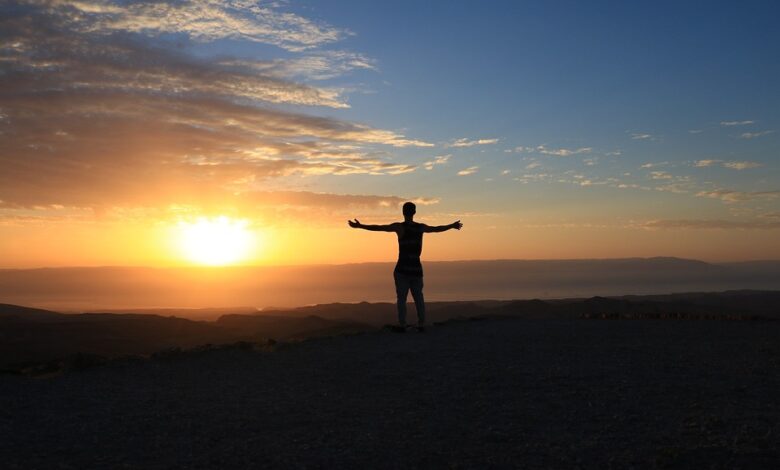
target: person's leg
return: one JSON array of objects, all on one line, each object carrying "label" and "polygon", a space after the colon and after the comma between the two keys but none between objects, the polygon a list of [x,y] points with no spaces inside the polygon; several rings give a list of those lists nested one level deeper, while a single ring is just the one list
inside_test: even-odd
[{"label": "person's leg", "polygon": [[402,274],[394,273],[394,277],[397,297],[397,301],[398,319],[400,326],[405,327],[406,325],[406,305],[408,292],[410,287],[408,278]]},{"label": "person's leg", "polygon": [[412,296],[414,300],[418,318],[418,326],[422,327],[425,326],[425,305],[423,293],[423,277],[411,278],[409,283]]}]

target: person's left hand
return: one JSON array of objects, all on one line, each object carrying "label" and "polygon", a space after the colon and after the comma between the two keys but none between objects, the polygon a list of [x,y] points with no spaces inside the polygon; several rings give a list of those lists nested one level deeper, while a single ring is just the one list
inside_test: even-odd
[{"label": "person's left hand", "polygon": [[358,219],[354,219],[354,221],[350,220],[348,220],[348,223],[350,227],[354,228],[358,228],[362,225],[361,224]]}]

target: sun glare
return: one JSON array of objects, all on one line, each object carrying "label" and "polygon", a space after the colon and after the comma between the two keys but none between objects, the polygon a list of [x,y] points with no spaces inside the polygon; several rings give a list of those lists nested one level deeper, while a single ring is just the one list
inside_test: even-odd
[{"label": "sun glare", "polygon": [[211,218],[202,217],[193,222],[183,222],[179,223],[180,235],[180,246],[184,257],[194,263],[213,266],[220,266],[238,263],[247,259],[255,239],[247,227],[248,223],[244,220],[234,220],[225,216]]}]

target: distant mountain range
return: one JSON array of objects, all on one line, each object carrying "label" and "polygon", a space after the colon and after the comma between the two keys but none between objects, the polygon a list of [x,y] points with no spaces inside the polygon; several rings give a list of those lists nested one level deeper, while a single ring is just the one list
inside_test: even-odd
[{"label": "distant mountain range", "polygon": [[[281,310],[218,309],[222,316],[213,321],[200,321],[139,311],[135,313],[97,313],[67,314],[0,303],[0,370],[21,372],[47,363],[57,369],[75,361],[99,362],[122,356],[146,356],[173,348],[185,349],[242,342],[249,345],[268,344],[268,340],[283,341],[365,332],[396,321],[395,305],[391,303],[362,303],[352,304],[329,304]],[[732,291],[719,293],[694,293],[654,296],[593,297],[586,299],[433,302],[428,305],[429,321],[434,324],[461,319],[472,320],[494,317],[514,317],[526,319],[673,319],[696,320],[780,320],[780,291]],[[204,316],[195,311],[194,317]]]},{"label": "distant mountain range", "polygon": [[[0,269],[0,301],[13,304],[28,305],[62,311],[123,310],[144,308],[173,309],[221,306],[278,307],[288,308],[306,305],[339,302],[394,301],[392,273],[394,263],[365,263],[341,265],[208,268],[159,268],[125,267],[15,269]],[[780,289],[780,261],[763,261],[716,264],[677,258],[641,258],[581,260],[514,260],[425,262],[426,299],[440,301],[497,299],[608,296],[628,294],[662,294],[691,291],[719,291],[741,289]],[[220,311],[199,311],[202,319],[213,319],[221,315]]]}]

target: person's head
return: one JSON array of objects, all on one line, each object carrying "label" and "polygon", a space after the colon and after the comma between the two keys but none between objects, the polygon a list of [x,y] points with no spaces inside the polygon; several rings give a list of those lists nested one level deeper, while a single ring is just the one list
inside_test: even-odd
[{"label": "person's head", "polygon": [[402,211],[405,218],[409,219],[413,217],[415,215],[416,211],[416,205],[411,202],[407,202],[403,204]]}]

